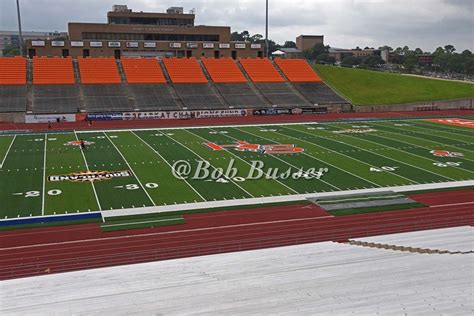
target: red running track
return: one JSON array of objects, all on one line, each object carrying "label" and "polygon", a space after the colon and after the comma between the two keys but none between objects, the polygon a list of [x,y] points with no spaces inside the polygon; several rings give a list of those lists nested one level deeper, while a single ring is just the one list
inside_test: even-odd
[{"label": "red running track", "polygon": [[[465,225],[474,225],[474,193],[469,201],[459,206],[442,206],[429,199],[441,196],[441,193],[415,196],[427,200],[433,207],[408,210],[337,217],[328,216],[324,211],[315,206],[299,206],[254,210],[191,215],[185,216],[186,225],[123,233],[101,234],[97,226],[83,225],[85,232],[95,232],[86,239],[78,239],[74,237],[83,233],[78,227],[43,230],[10,232],[1,236],[2,245],[10,242],[10,247],[0,249],[0,279],[4,279],[118,265],[210,254],[323,241],[345,241],[352,238]],[[36,245],[14,246],[13,239],[36,240]],[[443,195],[446,198],[439,203],[450,202],[456,192],[451,192]],[[42,245],[36,236],[46,236],[51,239]],[[469,190],[458,192],[466,197]]]},{"label": "red running track", "polygon": [[287,115],[265,116],[232,117],[222,118],[193,119],[183,120],[145,120],[123,121],[94,121],[90,127],[87,122],[61,123],[53,123],[50,131],[47,124],[6,123],[0,123],[0,130],[9,131],[34,131],[38,132],[53,131],[60,131],[108,129],[152,128],[206,126],[246,124],[263,124],[282,123],[301,122],[330,121],[339,120],[362,119],[387,118],[402,118],[417,117],[470,116],[474,115],[474,110],[444,110],[440,111],[413,112],[381,112],[359,113],[334,113],[311,115]]}]

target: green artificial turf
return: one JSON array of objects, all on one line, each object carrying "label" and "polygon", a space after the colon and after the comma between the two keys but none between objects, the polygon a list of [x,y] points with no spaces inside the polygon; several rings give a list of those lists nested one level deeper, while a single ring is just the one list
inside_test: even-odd
[{"label": "green artificial turf", "polygon": [[[347,122],[314,124],[236,127],[232,126],[211,128],[93,132],[46,134],[0,136],[0,162],[4,161],[0,174],[0,219],[23,218],[46,215],[81,213],[87,212],[207,202],[266,197],[333,192],[468,180],[474,180],[474,131],[470,129],[427,122],[422,120]],[[275,155],[231,149],[212,151],[204,143],[213,142],[222,145],[232,144],[237,140],[263,145],[272,144],[293,144],[304,149],[304,153]],[[276,180],[263,178],[257,180],[245,179],[254,161],[264,162],[266,176],[278,169],[280,175],[290,170],[292,176],[298,174],[300,169],[326,170],[321,178],[306,179],[289,177]],[[209,161],[211,171],[217,174],[216,178],[180,180],[174,177],[170,166],[184,160],[194,169],[203,161]],[[68,175],[88,171],[115,172],[128,171],[128,175],[98,182],[48,181],[50,176]],[[429,152],[436,149],[462,153],[464,157],[435,157]],[[79,138],[92,142],[83,153],[76,147],[64,145]],[[224,172],[232,161],[238,173],[227,178],[215,170],[221,167]],[[207,212],[238,209],[242,206],[230,207],[172,213],[177,216],[194,212]],[[346,133],[355,130],[371,130],[363,134]],[[438,166],[448,162],[458,165],[443,167]],[[256,208],[263,207],[257,201]]]}]

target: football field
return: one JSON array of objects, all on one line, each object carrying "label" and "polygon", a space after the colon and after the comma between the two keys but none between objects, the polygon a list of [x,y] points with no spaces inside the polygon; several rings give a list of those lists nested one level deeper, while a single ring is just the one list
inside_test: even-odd
[{"label": "football field", "polygon": [[[451,125],[423,120],[405,120],[401,121],[377,121],[249,126],[231,126],[219,127],[49,133],[0,135],[0,219],[76,213],[217,201],[293,195],[433,183],[474,180],[474,129],[457,125]],[[81,140],[86,148],[81,149]]]}]

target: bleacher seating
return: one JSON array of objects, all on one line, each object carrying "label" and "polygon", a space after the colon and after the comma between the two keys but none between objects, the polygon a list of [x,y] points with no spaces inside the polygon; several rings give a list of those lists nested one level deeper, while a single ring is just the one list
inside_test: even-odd
[{"label": "bleacher seating", "polygon": [[348,102],[336,93],[323,82],[318,83],[316,82],[302,82],[300,83],[293,83],[293,85],[297,90],[314,104],[324,105],[337,104],[347,104]]},{"label": "bleacher seating", "polygon": [[191,110],[208,109],[221,109],[226,107],[214,92],[209,84],[176,84],[175,87],[177,93],[180,97],[184,104],[186,108]]},{"label": "bleacher seating", "polygon": [[192,58],[186,59],[188,58],[171,58],[169,59],[165,59],[163,60],[166,67],[168,73],[173,83],[208,83],[208,82],[201,68],[196,59]]},{"label": "bleacher seating", "polygon": [[123,58],[121,61],[126,78],[128,83],[133,84],[151,84],[166,83],[166,80],[158,62],[156,59],[134,58]]},{"label": "bleacher seating", "polygon": [[270,104],[256,94],[251,88],[248,83],[223,83],[215,85],[223,97],[232,107],[237,108],[268,107]]},{"label": "bleacher seating", "polygon": [[128,97],[125,90],[120,84],[102,84],[100,85],[83,85],[83,90],[85,101],[86,108],[88,112],[100,112],[129,111],[133,110],[129,103]]},{"label": "bleacher seating", "polygon": [[84,84],[117,84],[121,83],[120,75],[114,58],[83,58],[79,57],[78,59],[81,81]]},{"label": "bleacher seating", "polygon": [[66,58],[62,58],[56,57],[52,58],[36,57],[33,60],[33,84],[38,85],[72,84],[75,84],[74,72],[73,67],[72,60],[70,57]]},{"label": "bleacher seating", "polygon": [[27,62],[25,58],[21,57],[13,57],[15,58],[7,57],[0,57],[0,85],[26,85],[27,81]]},{"label": "bleacher seating", "polygon": [[0,112],[25,112],[27,104],[27,85],[15,85],[9,84],[7,85],[0,85]]},{"label": "bleacher seating", "polygon": [[164,84],[133,84],[128,86],[135,101],[135,107],[141,111],[174,110],[181,110],[175,99],[171,94],[169,86]]},{"label": "bleacher seating", "polygon": [[285,106],[311,106],[311,104],[305,100],[299,95],[294,92],[290,87],[288,83],[285,82],[281,83],[256,83],[257,87],[263,95],[271,101],[272,105]]},{"label": "bleacher seating", "polygon": [[284,78],[280,75],[271,62],[267,59],[241,59],[240,62],[249,76],[253,82],[258,83],[285,82]]},{"label": "bleacher seating", "polygon": [[289,80],[291,82],[321,82],[322,80],[308,64],[305,60],[299,59],[276,59],[275,62]]},{"label": "bleacher seating", "polygon": [[214,83],[246,83],[247,80],[233,60],[234,59],[203,59],[202,61]]}]

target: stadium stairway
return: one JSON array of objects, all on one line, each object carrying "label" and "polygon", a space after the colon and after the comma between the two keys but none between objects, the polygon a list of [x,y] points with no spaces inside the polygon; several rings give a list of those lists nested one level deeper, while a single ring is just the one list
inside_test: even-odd
[{"label": "stadium stairway", "polygon": [[210,84],[210,86],[214,93],[218,98],[222,104],[224,104],[226,108],[233,108],[233,107],[222,94],[218,88],[217,89],[216,83],[212,78],[205,65],[202,60],[201,58],[198,62],[203,72],[207,79]]},{"label": "stadium stairway", "polygon": [[246,72],[243,66],[239,61],[235,62],[235,63],[246,79],[247,81],[248,86],[251,88],[252,92],[260,98],[266,105],[266,106],[271,107],[272,103],[270,99],[269,99],[262,93],[259,90],[253,82],[250,77]]}]

